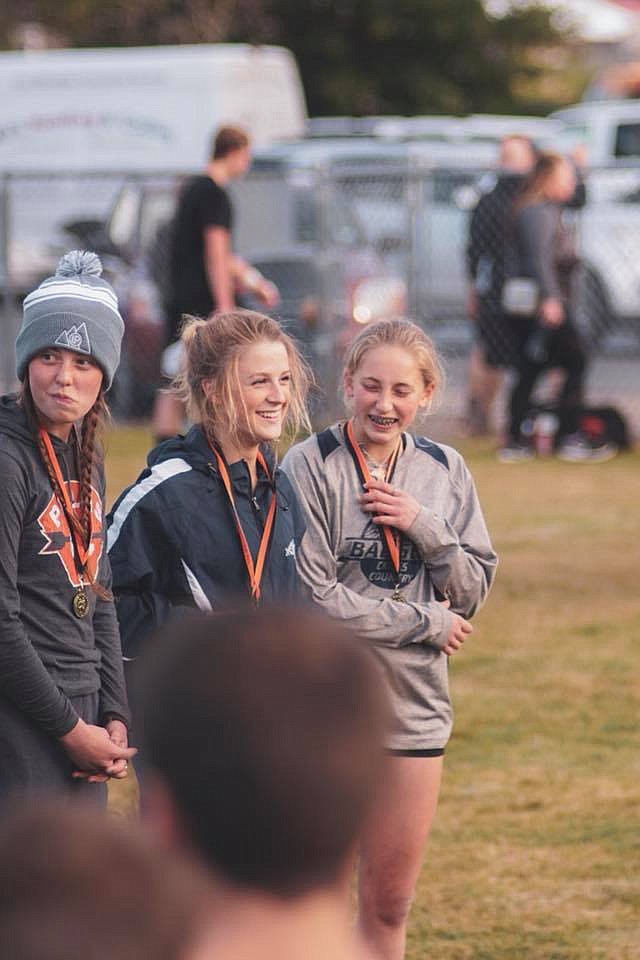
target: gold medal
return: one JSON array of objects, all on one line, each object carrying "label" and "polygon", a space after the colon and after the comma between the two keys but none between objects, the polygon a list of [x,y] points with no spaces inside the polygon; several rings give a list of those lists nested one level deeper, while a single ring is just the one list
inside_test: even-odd
[{"label": "gold medal", "polygon": [[76,590],[72,600],[72,609],[76,617],[80,619],[85,617],[89,610],[89,600],[87,594],[82,587],[81,587]]},{"label": "gold medal", "polygon": [[400,589],[400,585],[396,584],[391,597],[394,601],[405,603],[406,600]]}]

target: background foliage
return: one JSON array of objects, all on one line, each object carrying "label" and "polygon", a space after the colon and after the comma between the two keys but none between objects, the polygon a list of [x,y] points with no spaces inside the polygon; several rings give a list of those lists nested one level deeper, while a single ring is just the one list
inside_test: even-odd
[{"label": "background foliage", "polygon": [[574,93],[548,83],[548,76],[559,68],[566,72],[566,35],[558,33],[545,6],[516,6],[504,17],[489,16],[480,0],[335,0],[135,0],[116,0],[107,4],[94,0],[27,0],[19,5],[4,5],[0,12],[0,48],[21,47],[30,29],[31,42],[68,46],[97,46],[229,41],[282,44],[292,49],[299,60],[311,115],[387,113],[546,112]]}]

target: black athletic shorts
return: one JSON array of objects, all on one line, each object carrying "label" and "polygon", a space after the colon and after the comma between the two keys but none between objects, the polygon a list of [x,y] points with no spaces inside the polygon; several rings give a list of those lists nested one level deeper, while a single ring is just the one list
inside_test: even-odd
[{"label": "black athletic shorts", "polygon": [[485,362],[490,366],[500,368],[513,366],[516,362],[518,351],[511,318],[504,313],[499,302],[492,298],[482,298],[479,302],[476,324],[476,338],[482,350]]}]

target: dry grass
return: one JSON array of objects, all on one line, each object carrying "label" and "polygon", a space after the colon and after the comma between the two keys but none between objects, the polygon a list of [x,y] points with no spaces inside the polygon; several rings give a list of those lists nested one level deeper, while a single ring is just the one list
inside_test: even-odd
[{"label": "dry grass", "polygon": [[[501,562],[493,595],[477,619],[474,637],[451,666],[457,725],[447,755],[442,799],[413,913],[408,954],[409,960],[639,960],[640,836],[637,821],[640,793],[639,674],[640,609],[637,580],[640,569],[640,513],[638,503],[640,455],[632,454],[602,465],[572,465],[551,461],[499,466],[487,444],[466,442],[463,450],[474,474]],[[118,430],[111,437],[108,470],[110,492],[113,496],[140,470],[149,438],[138,430]],[[123,813],[136,801],[130,790],[112,792],[113,807]]]}]

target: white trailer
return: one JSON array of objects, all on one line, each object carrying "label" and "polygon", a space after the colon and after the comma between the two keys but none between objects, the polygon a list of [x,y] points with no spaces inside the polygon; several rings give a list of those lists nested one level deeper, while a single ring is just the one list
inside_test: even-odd
[{"label": "white trailer", "polygon": [[203,44],[174,46],[50,50],[0,53],[0,171],[57,170],[97,170],[180,171],[200,169],[206,160],[213,130],[223,122],[247,127],[257,147],[303,134],[306,116],[305,99],[295,59],[291,52],[281,47],[238,44]]}]

